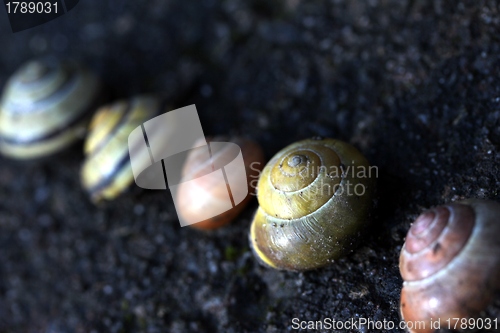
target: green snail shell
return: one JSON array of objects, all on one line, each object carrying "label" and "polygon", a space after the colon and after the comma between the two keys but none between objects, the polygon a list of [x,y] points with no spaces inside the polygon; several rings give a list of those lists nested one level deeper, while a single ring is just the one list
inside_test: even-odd
[{"label": "green snail shell", "polygon": [[368,162],[356,148],[344,142],[332,139],[307,139],[290,145],[279,152],[269,161],[259,179],[257,190],[259,206],[251,226],[250,241],[253,251],[259,261],[273,268],[298,271],[313,269],[324,266],[352,250],[368,220],[369,211],[371,207],[375,178]]},{"label": "green snail shell", "polygon": [[22,159],[35,158],[52,154],[61,150],[84,136],[90,113],[94,110],[102,95],[100,83],[96,76],[77,64],[68,62],[64,63],[48,58],[34,60],[27,63],[14,73],[7,83],[0,102],[0,153],[13,158]]},{"label": "green snail shell", "polygon": [[128,137],[133,130],[158,114],[164,109],[162,101],[158,98],[145,95],[115,102],[100,108],[93,117],[89,129],[89,133],[85,141],[84,150],[86,157],[81,170],[81,183],[94,202],[98,202],[104,199],[113,199],[126,189],[134,180],[129,157]]}]

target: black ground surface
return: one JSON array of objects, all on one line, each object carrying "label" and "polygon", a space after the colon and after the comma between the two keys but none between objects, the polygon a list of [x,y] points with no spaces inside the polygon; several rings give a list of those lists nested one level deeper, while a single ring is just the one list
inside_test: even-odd
[{"label": "black ground surface", "polygon": [[[80,60],[102,77],[114,99],[146,92],[162,92],[172,101],[172,108],[196,103],[206,134],[246,134],[261,143],[268,158],[291,142],[317,135],[342,139],[356,145],[379,170],[377,203],[371,228],[359,249],[329,267],[305,273],[280,272],[259,266],[249,250],[247,235],[256,200],[229,226],[208,234],[179,226],[169,192],[142,191],[135,187],[114,201],[95,208],[79,185],[79,170],[83,157],[81,144],[48,161],[22,163],[0,158],[0,332],[292,332],[292,319],[315,320],[330,318],[343,322],[358,317],[399,322],[398,307],[402,281],[398,269],[398,255],[411,222],[424,208],[469,197],[499,199],[500,121],[500,11],[497,1],[342,0],[320,1],[285,0],[164,1],[82,0],[73,11],[47,24],[14,34],[10,30],[5,12],[0,9],[0,84],[22,63],[36,56],[49,55]],[[352,332],[371,332],[366,326]],[[499,316],[499,306],[491,314]]]}]

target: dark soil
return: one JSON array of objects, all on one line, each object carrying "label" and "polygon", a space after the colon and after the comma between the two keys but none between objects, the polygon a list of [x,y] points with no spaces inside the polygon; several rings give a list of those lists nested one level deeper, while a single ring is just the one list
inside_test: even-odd
[{"label": "dark soil", "polygon": [[[399,322],[399,296],[402,283],[398,268],[398,255],[410,224],[424,208],[465,198],[500,199],[500,9],[497,1],[343,0],[317,1],[285,0],[158,1],[82,0],[72,11],[42,26],[12,34],[4,11],[0,8],[0,84],[24,61],[44,55],[78,59],[101,75],[114,99],[146,92],[159,92],[168,97],[174,108],[196,103],[206,135],[244,133],[261,143],[268,158],[289,143],[312,136],[334,137],[354,144],[379,170],[377,203],[371,228],[359,249],[329,267],[304,273],[280,272],[260,266],[250,253],[247,232],[258,202],[254,201],[230,226],[208,233],[180,227],[170,193],[141,190],[135,186],[114,201],[95,207],[81,188],[78,175],[83,158],[81,143],[52,159],[35,162],[19,162],[0,157],[0,332],[293,332],[292,319],[347,321],[358,317]],[[352,332],[373,332],[366,325]],[[500,307],[494,307],[491,314],[499,317]]]}]

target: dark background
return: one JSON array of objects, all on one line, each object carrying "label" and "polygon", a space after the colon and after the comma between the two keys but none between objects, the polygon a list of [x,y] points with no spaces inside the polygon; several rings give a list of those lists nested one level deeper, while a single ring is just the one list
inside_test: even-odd
[{"label": "dark background", "polygon": [[[142,191],[135,186],[112,202],[95,208],[79,185],[79,170],[83,157],[81,143],[50,160],[23,163],[0,158],[0,332],[281,332],[291,330],[292,319],[319,320],[327,317],[342,321],[360,317],[398,322],[399,295],[402,282],[398,269],[398,256],[410,223],[424,208],[469,197],[499,199],[500,119],[500,15],[497,1],[342,0],[320,1],[286,0],[242,0],[166,1],[82,0],[72,11],[48,23],[13,35],[5,11],[0,7],[0,82],[2,86],[11,73],[28,59],[44,55],[78,59],[100,75],[114,98],[129,97],[139,93],[158,92],[168,97],[173,108],[196,103],[206,134],[245,134],[260,142],[268,158],[289,143],[312,136],[334,137],[354,144],[379,170],[377,202],[368,234],[358,250],[328,267],[305,273],[281,272],[259,266],[249,250],[248,232],[256,200],[229,226],[210,233],[180,227],[169,192]],[[489,313],[499,317],[498,303]]]}]

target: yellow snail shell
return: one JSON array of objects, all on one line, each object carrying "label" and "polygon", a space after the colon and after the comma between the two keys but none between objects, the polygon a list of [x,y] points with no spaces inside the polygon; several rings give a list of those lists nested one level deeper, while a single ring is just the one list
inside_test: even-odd
[{"label": "yellow snail shell", "polygon": [[[264,165],[264,158],[262,150],[258,144],[250,140],[240,137],[216,137],[210,138],[206,138],[207,143],[214,142],[231,142],[236,144],[240,147],[244,161],[248,187],[248,193],[245,199],[237,205],[223,213],[208,219],[202,220],[202,216],[206,216],[207,212],[217,212],[228,203],[223,199],[227,198],[228,189],[226,183],[207,183],[207,179],[200,177],[213,171],[214,166],[224,166],[231,162],[234,157],[229,148],[224,148],[212,155],[211,159],[207,160],[205,155],[201,149],[195,149],[190,152],[183,168],[183,178],[189,179],[193,179],[189,186],[182,182],[177,193],[177,211],[185,219],[191,221],[201,221],[190,225],[191,227],[199,229],[214,229],[223,226],[235,218],[243,209],[247,204],[255,190],[255,186],[252,187],[252,181],[258,178],[260,171]],[[201,145],[198,142],[193,146],[197,147]],[[226,172],[232,172],[232,169],[226,169]]]},{"label": "yellow snail shell", "polygon": [[155,116],[163,110],[162,100],[152,96],[138,96],[125,100],[118,101],[100,108],[93,117],[89,129],[89,133],[86,139],[84,147],[85,159],[81,171],[81,181],[83,188],[87,191],[94,202],[98,202],[104,199],[113,199],[126,189],[134,180],[129,157],[128,140],[129,135],[134,129]]},{"label": "yellow snail shell", "polygon": [[352,250],[360,236],[361,232],[368,222],[369,211],[372,205],[372,196],[374,188],[375,175],[370,175],[371,170],[368,162],[356,148],[342,141],[331,139],[307,139],[290,145],[279,152],[268,162],[258,182],[257,194],[260,207],[258,208],[251,226],[250,237],[251,246],[256,257],[263,263],[273,268],[299,271],[312,269],[327,265]]},{"label": "yellow snail shell", "polygon": [[[421,214],[410,228],[400,255],[400,271],[404,280],[401,296],[400,310],[402,318],[412,326],[417,327],[409,331],[416,333],[430,333],[434,331],[435,323],[439,322],[441,328],[447,328],[449,319],[453,328],[456,318],[471,318],[477,321],[481,312],[492,302],[493,298],[500,290],[500,204],[491,201],[477,200],[467,200],[433,208]],[[418,328],[414,323],[419,323]]]},{"label": "yellow snail shell", "polygon": [[7,156],[18,159],[26,159],[35,158],[52,154],[61,150],[79,139],[83,138],[90,115],[101,98],[101,85],[97,77],[77,64],[60,62],[47,58],[39,60],[30,61],[17,70],[8,81],[3,93],[0,105],[0,152]]}]

